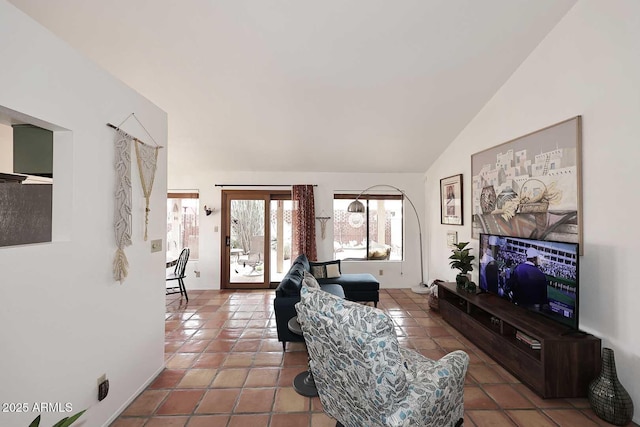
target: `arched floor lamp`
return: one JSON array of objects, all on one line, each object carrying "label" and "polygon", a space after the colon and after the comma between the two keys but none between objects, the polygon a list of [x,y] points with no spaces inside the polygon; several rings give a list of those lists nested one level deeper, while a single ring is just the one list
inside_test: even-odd
[{"label": "arched floor lamp", "polygon": [[351,213],[365,213],[366,210],[363,203],[358,200],[364,193],[374,188],[381,187],[389,187],[401,193],[403,197],[407,199],[412,207],[417,219],[419,230],[420,259],[421,275],[421,281],[417,286],[412,288],[412,291],[418,293],[428,293],[429,291],[424,279],[423,253],[422,234],[421,224],[418,213],[412,201],[404,191],[394,186],[385,184],[381,184],[368,187],[358,194],[355,200],[348,205],[347,211]]}]

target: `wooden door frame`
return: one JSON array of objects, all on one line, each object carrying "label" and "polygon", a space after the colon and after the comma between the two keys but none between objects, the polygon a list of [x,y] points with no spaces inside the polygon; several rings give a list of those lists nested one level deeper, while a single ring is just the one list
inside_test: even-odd
[{"label": "wooden door frame", "polygon": [[[221,250],[220,267],[220,285],[221,289],[268,289],[271,284],[270,280],[271,276],[270,266],[271,262],[270,250],[271,242],[270,211],[270,205],[272,200],[277,199],[282,199],[282,195],[291,195],[291,190],[222,190],[221,199],[221,233],[220,246]],[[231,223],[230,212],[230,202],[235,199],[238,200],[262,200],[265,202],[264,229],[264,257],[263,282],[243,283],[230,284],[230,275],[231,245],[227,246],[227,237],[230,237],[230,227]]]}]

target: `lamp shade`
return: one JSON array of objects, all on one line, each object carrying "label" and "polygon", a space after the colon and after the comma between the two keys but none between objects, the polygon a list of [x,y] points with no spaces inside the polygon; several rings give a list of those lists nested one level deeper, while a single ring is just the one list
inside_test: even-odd
[{"label": "lamp shade", "polygon": [[348,205],[347,210],[348,212],[353,213],[363,213],[365,212],[365,208],[363,204],[363,203],[358,200],[355,200]]}]

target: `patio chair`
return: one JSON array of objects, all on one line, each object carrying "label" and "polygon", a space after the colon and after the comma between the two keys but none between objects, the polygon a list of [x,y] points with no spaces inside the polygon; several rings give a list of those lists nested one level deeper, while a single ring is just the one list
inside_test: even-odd
[{"label": "patio chair", "polygon": [[261,266],[264,262],[264,236],[253,236],[251,239],[249,252],[248,250],[247,255],[247,260],[242,261],[244,269],[243,270],[243,274],[247,276],[253,275],[256,271],[257,267]]}]

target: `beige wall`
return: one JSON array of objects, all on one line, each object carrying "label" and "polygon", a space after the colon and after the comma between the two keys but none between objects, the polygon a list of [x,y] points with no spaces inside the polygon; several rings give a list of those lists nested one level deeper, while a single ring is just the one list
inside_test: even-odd
[{"label": "beige wall", "polygon": [[[580,0],[453,142],[428,172],[426,189],[428,200],[438,200],[440,178],[459,173],[464,174],[465,227],[440,226],[438,206],[433,202],[428,209],[430,271],[439,277],[451,279],[456,275],[447,266],[446,231],[457,230],[461,241],[471,238],[470,197],[470,156],[477,152],[577,115],[583,116],[583,187],[584,255],[580,259],[580,328],[602,338],[604,346],[614,348],[620,378],[636,403],[640,401],[640,342],[638,336],[640,289],[636,275],[638,257],[640,197],[637,186],[637,166],[640,155],[640,95],[640,2],[633,0],[600,1],[596,0]],[[636,410],[635,421],[640,420],[640,413]]]},{"label": "beige wall", "polygon": [[[220,211],[221,189],[214,184],[315,184],[315,206],[317,215],[333,216],[333,194],[337,192],[358,192],[372,185],[381,184],[393,185],[405,191],[414,202],[421,219],[424,215],[423,174],[413,173],[364,174],[359,173],[273,172],[221,172],[210,170],[172,171],[169,181],[169,189],[198,188],[200,195],[201,216],[200,221],[200,260],[196,263],[190,263],[190,267],[201,272],[199,279],[191,274],[188,280],[188,288],[220,289],[220,245],[222,236],[220,230]],[[357,272],[370,273],[377,277],[383,288],[407,288],[415,286],[420,282],[420,258],[418,224],[410,205],[405,205],[405,261],[387,261],[343,262],[343,271],[348,273]],[[319,222],[316,223],[316,235],[319,260],[329,260],[333,258],[333,221],[327,222],[327,231],[325,239],[320,238]],[[204,216],[203,205],[215,207],[218,211],[210,216]],[[384,270],[383,275],[379,275],[380,269]]]},{"label": "beige wall", "polygon": [[[2,359],[0,366],[0,402],[59,402],[71,404],[74,412],[89,408],[79,423],[90,427],[107,425],[164,366],[164,290],[165,258],[163,252],[151,254],[149,242],[143,242],[144,200],[135,169],[132,173],[133,189],[133,243],[126,251],[130,265],[129,276],[123,284],[113,280],[112,265],[114,253],[114,132],[106,126],[107,122],[119,123],[132,111],[161,145],[167,146],[167,116],[162,110],[73,50],[5,0],[0,0],[0,53],[4,65],[0,69],[0,116],[11,116],[23,123],[31,123],[54,131],[54,176],[53,242],[0,248],[0,270],[2,274],[2,308],[0,312]],[[160,154],[150,207],[149,239],[164,239],[166,231],[166,148]],[[0,413],[0,426],[27,426],[35,416],[30,405],[30,413]],[[105,373],[111,382],[109,396],[100,403],[97,399],[97,379]],[[66,414],[43,412],[41,425],[52,425]],[[125,129],[142,138],[145,130],[132,126]]]}]

